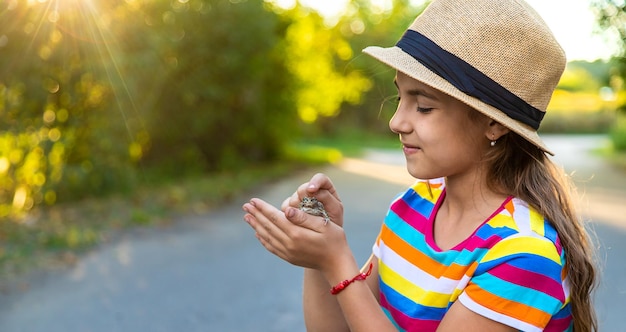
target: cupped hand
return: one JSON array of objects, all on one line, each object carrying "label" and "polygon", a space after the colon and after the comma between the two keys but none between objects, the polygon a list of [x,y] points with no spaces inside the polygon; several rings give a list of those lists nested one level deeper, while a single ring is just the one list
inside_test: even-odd
[{"label": "cupped hand", "polygon": [[348,245],[343,229],[333,222],[325,224],[322,218],[309,215],[298,209],[290,206],[284,207],[284,212],[258,198],[253,198],[250,202],[243,205],[243,209],[246,213],[244,219],[254,230],[259,241],[269,252],[292,264],[303,267],[315,269],[325,272],[340,268],[348,259],[353,260],[352,254]]},{"label": "cupped hand", "polygon": [[326,175],[322,173],[317,173],[312,177],[310,181],[299,186],[294,194],[286,199],[281,206],[282,211],[285,212],[288,207],[297,208],[304,197],[314,197],[323,204],[325,209],[328,214],[331,221],[339,226],[343,226],[343,205],[335,188],[330,178]]}]

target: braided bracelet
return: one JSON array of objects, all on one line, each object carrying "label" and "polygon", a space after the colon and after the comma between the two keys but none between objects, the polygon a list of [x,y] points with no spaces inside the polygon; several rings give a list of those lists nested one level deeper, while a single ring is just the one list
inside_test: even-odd
[{"label": "braided bracelet", "polygon": [[349,280],[345,280],[341,282],[335,286],[330,289],[330,294],[335,295],[342,291],[344,289],[349,285],[355,281],[360,280],[365,280],[371,273],[373,266],[371,262],[367,271],[368,272],[358,274],[353,278]]}]

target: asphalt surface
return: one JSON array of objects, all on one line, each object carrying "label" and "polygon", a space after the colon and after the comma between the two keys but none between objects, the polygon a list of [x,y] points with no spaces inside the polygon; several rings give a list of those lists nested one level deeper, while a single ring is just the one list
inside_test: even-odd
[{"label": "asphalt surface", "polygon": [[[143,230],[129,234],[84,256],[72,268],[25,277],[23,286],[0,295],[0,332],[62,332],[209,331],[304,331],[301,310],[301,269],[283,262],[267,253],[254,238],[252,231],[242,220],[241,203],[249,197],[243,198],[207,215],[186,217],[167,229]],[[604,137],[574,137],[548,136],[545,141],[557,154],[555,160],[573,173],[581,193],[581,208],[597,238],[598,255],[602,266],[601,282],[596,295],[596,304],[602,331],[626,331],[622,318],[626,302],[626,174],[612,168],[588,151],[604,143]],[[359,260],[364,261],[368,256],[389,202],[413,180],[405,172],[403,156],[398,152],[370,151],[366,159],[345,161],[338,165],[321,169],[332,177],[345,205],[348,240]],[[251,194],[279,205],[301,183],[307,181],[313,173],[303,173],[291,176]]]}]

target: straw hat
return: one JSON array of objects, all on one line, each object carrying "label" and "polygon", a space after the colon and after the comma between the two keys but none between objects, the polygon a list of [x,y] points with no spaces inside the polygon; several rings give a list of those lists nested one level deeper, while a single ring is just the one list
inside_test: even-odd
[{"label": "straw hat", "polygon": [[517,133],[547,153],[553,154],[536,134],[554,90],[565,67],[566,61],[564,52],[543,20],[534,9],[522,0],[434,0],[413,23],[395,46],[387,48],[369,46],[364,49],[365,53],[402,72],[469,105]]}]

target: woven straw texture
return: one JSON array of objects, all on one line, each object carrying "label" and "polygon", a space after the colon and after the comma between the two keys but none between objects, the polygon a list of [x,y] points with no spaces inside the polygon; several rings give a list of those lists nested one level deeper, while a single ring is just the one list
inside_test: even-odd
[{"label": "woven straw texture", "polygon": [[[423,34],[444,49],[462,59],[531,105],[544,112],[545,111],[566,64],[565,54],[546,24],[536,11],[522,0],[434,0],[409,28]],[[544,144],[534,129],[509,117],[499,110],[477,99],[462,92],[444,79],[432,72],[399,48],[394,46],[389,48],[367,47],[364,52],[392,67],[426,84],[460,100],[504,125],[533,143],[546,152],[553,154]]]}]

